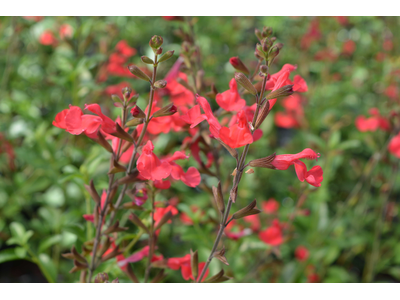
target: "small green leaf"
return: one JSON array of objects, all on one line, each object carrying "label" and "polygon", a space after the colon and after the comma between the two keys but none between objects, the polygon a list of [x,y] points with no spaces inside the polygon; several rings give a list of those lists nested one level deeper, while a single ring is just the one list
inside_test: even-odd
[{"label": "small green leaf", "polygon": [[45,250],[53,245],[58,243],[61,242],[62,238],[62,235],[59,234],[48,238],[42,241],[39,246],[38,251],[40,253],[44,252]]},{"label": "small green leaf", "polygon": [[15,253],[14,248],[10,248],[2,251],[0,251],[0,264],[8,261],[17,260],[21,258]]},{"label": "small green leaf", "polygon": [[17,247],[13,250],[16,250],[14,251],[16,255],[17,256],[19,257],[17,258],[24,259],[26,257],[26,253],[27,253],[26,249],[22,247]]}]

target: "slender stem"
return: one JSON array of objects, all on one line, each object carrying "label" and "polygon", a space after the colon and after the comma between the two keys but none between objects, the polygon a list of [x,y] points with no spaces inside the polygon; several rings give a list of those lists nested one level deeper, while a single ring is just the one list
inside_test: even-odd
[{"label": "slender stem", "polygon": [[151,191],[151,202],[152,206],[151,217],[151,223],[149,239],[148,243],[149,247],[149,251],[147,264],[145,272],[145,278],[144,282],[147,283],[149,278],[151,267],[151,260],[153,256],[154,250],[154,223],[155,203],[155,194],[154,189],[151,185],[150,189]]},{"label": "slender stem", "polygon": [[[197,282],[201,282],[201,281],[205,274],[213,258],[213,255],[217,248],[223,234],[224,230],[229,222],[227,222],[232,205],[233,202],[232,193],[237,193],[237,187],[241,179],[245,162],[246,157],[249,149],[250,144],[247,144],[245,147],[237,164],[237,171],[235,176],[233,180],[233,184],[228,202],[222,222],[212,249],[210,255],[207,260],[205,266],[197,280]],[[265,91],[265,87],[267,80],[267,74],[263,79],[262,87],[261,91],[260,96],[256,98],[257,102],[257,107],[253,117],[252,123],[252,127],[254,128],[259,112],[260,107],[259,103],[262,99]],[[254,129],[251,129],[252,133],[254,132]]]},{"label": "slender stem", "polygon": [[[101,233],[101,229],[103,221],[108,205],[111,200],[110,197],[111,189],[114,179],[114,174],[109,176],[109,183],[104,207],[101,211],[99,218],[99,221],[97,225],[96,236],[94,242],[93,253],[93,257],[90,265],[89,270],[88,282],[91,282],[94,270],[96,267],[96,257],[97,249],[99,244]],[[154,85],[156,76],[158,62],[157,61],[158,56],[159,55],[155,54],[155,64],[154,64],[149,102],[149,106],[144,125],[141,134],[136,143],[136,146],[130,160],[127,171],[127,176],[131,172],[135,157],[137,153],[137,149],[140,145],[143,139],[149,123],[150,119],[155,90],[156,89]],[[128,185],[124,184],[123,188],[116,203],[115,208],[111,216],[108,224],[111,225],[114,220],[116,214],[115,212],[119,207],[125,194]],[[120,139],[117,153],[117,157],[119,157],[119,153],[121,149],[121,139]],[[124,112],[123,116],[127,115]]]}]

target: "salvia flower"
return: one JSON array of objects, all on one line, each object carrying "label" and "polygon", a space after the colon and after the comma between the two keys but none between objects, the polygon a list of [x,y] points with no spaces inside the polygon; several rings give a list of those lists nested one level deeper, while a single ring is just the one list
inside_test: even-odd
[{"label": "salvia flower", "polygon": [[166,178],[170,175],[171,171],[171,167],[169,163],[165,161],[161,162],[159,158],[153,153],[154,147],[150,139],[143,148],[142,153],[137,161],[137,168],[141,176],[146,179],[153,180],[160,180]]},{"label": "salvia flower", "polygon": [[296,173],[300,181],[306,180],[309,184],[317,187],[321,186],[321,183],[323,179],[323,169],[319,166],[314,166],[311,170],[307,171],[306,165],[298,159],[304,159],[315,160],[320,156],[311,149],[307,148],[299,153],[295,154],[290,154],[276,155],[274,159],[271,163],[272,166],[279,170],[286,170],[290,166],[294,164],[295,166]]},{"label": "salvia flower", "polygon": [[264,211],[268,214],[272,214],[276,212],[279,208],[279,202],[272,198],[270,198],[270,199],[262,203],[262,207]]},{"label": "salvia flower", "polygon": [[235,79],[232,79],[229,84],[230,88],[230,89],[220,94],[216,94],[216,101],[220,107],[227,111],[238,111],[243,108],[246,104],[245,100],[241,98],[237,88],[237,84]]},{"label": "salvia flower", "polygon": [[295,256],[298,261],[303,261],[307,260],[309,256],[309,252],[307,248],[301,245],[295,249]]},{"label": "salvia flower", "polygon": [[278,220],[274,218],[272,225],[259,233],[259,237],[261,240],[267,244],[274,246],[278,246],[282,244],[283,242],[282,226],[280,225]]},{"label": "salvia flower", "polygon": [[390,153],[391,153],[395,156],[399,158],[400,158],[400,133],[398,134],[392,138],[388,145],[388,149]]},{"label": "salvia flower", "polygon": [[219,137],[224,143],[233,148],[237,148],[253,143],[253,138],[247,119],[245,111],[241,109],[237,115],[238,122],[229,128],[225,127],[221,128],[219,133]]}]

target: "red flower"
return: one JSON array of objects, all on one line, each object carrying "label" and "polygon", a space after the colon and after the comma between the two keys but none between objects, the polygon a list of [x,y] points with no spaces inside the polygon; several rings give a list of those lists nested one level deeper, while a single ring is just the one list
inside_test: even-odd
[{"label": "red flower", "polygon": [[293,91],[302,92],[307,92],[308,88],[306,81],[299,75],[295,75],[293,79]]},{"label": "red flower", "polygon": [[391,153],[395,156],[399,158],[400,158],[400,133],[398,134],[392,138],[388,145],[388,149],[390,153]]},{"label": "red flower", "polygon": [[10,170],[14,170],[15,169],[15,165],[14,161],[15,159],[15,155],[13,147],[11,143],[5,138],[4,134],[0,133],[0,154],[2,153],[6,153],[8,156],[8,162]]},{"label": "red flower", "polygon": [[264,211],[268,214],[272,214],[276,212],[279,208],[279,202],[272,198],[270,198],[270,199],[262,203],[262,207]]},{"label": "red flower", "polygon": [[142,153],[137,161],[137,168],[141,176],[146,179],[153,180],[160,180],[166,178],[170,175],[171,171],[171,167],[169,163],[165,161],[161,162],[159,158],[153,153],[154,147],[150,139],[143,148]]},{"label": "red flower", "polygon": [[238,148],[243,146],[249,144],[253,143],[253,137],[244,110],[242,110],[237,113],[238,123],[233,125],[229,128],[225,127],[221,128],[219,132],[219,136],[223,142],[233,148]]},{"label": "red flower", "polygon": [[373,116],[369,118],[367,118],[362,115],[358,116],[355,121],[355,124],[357,128],[360,132],[372,131],[373,132],[377,130],[379,128],[382,130],[386,131],[390,131],[391,127],[389,121],[385,118],[381,116],[378,109],[376,108],[372,108],[369,110],[369,114]]},{"label": "red flower", "polygon": [[73,34],[73,29],[71,25],[67,24],[62,24],[60,27],[59,32],[60,38],[63,39],[67,38],[71,38]]},{"label": "red flower", "polygon": [[319,23],[318,19],[314,19],[314,20],[310,22],[310,25],[308,30],[306,34],[302,36],[301,44],[302,48],[307,49],[311,46],[314,41],[319,41],[322,36],[322,35],[319,28]]},{"label": "red flower", "polygon": [[178,151],[174,153],[172,157],[165,159],[170,165],[171,167],[171,177],[176,180],[180,180],[187,185],[191,187],[195,187],[200,184],[201,178],[199,171],[195,168],[193,167],[189,167],[186,173],[184,172],[183,168],[175,163],[174,161],[182,159],[186,159],[190,157],[185,155],[183,152]]},{"label": "red flower", "polygon": [[342,53],[346,55],[350,55],[353,54],[356,49],[356,43],[352,40],[346,40],[348,41],[344,42],[342,49]]},{"label": "red flower", "polygon": [[259,234],[259,238],[264,242],[267,244],[274,246],[278,246],[283,243],[282,227],[277,219],[274,219],[274,220],[271,226],[265,230],[260,232]]},{"label": "red flower", "polygon": [[50,45],[55,46],[57,44],[57,40],[51,31],[47,30],[41,34],[39,38],[39,42],[44,45]]},{"label": "red flower", "polygon": [[129,46],[126,40],[120,40],[115,47],[116,50],[121,54],[126,57],[130,57],[136,54],[136,49],[133,48]]},{"label": "red flower", "polygon": [[100,117],[102,121],[101,122],[101,130],[109,134],[116,132],[116,126],[114,121],[102,113],[100,105],[96,104],[88,104],[90,105],[85,104],[85,109],[86,109],[94,113]]},{"label": "red flower", "polygon": [[72,134],[77,135],[84,133],[88,136],[92,138],[96,136],[97,129],[102,123],[102,119],[98,117],[91,115],[84,115],[82,111],[79,107],[70,105],[70,108],[62,111],[56,115],[55,119],[52,124],[57,127],[64,129],[68,132]]},{"label": "red flower", "polygon": [[309,275],[308,276],[308,282],[311,283],[316,283],[320,282],[320,279],[318,275],[319,274],[313,273]]},{"label": "red flower", "polygon": [[259,215],[257,214],[255,215],[250,215],[243,218],[244,220],[245,221],[251,224],[251,226],[250,227],[253,232],[257,232],[261,228],[261,224]]},{"label": "red flower", "polygon": [[227,111],[238,111],[243,108],[246,104],[246,101],[242,99],[241,98],[237,88],[237,84],[235,79],[232,79],[229,84],[230,88],[230,89],[220,94],[216,94],[216,101],[220,107]]},{"label": "red flower", "polygon": [[184,20],[183,17],[179,16],[162,16],[162,18],[168,21],[182,21]]},{"label": "red flower", "polygon": [[295,154],[291,154],[277,155],[272,162],[272,164],[276,169],[281,170],[285,170],[289,168],[289,166],[294,164],[295,166],[296,173],[300,181],[306,180],[309,184],[314,186],[319,187],[323,179],[323,169],[319,166],[315,166],[309,171],[307,171],[306,165],[298,159],[308,159],[313,160],[318,158],[319,154],[315,153],[312,149],[306,147],[302,152]]},{"label": "red flower", "polygon": [[[118,266],[122,269],[126,268],[127,264],[130,263],[138,262],[144,258],[149,256],[149,252],[150,250],[149,246],[145,246],[145,247],[136,252],[127,258],[125,259],[118,259],[118,256],[117,258],[118,262]],[[156,256],[154,253],[151,260],[151,262],[158,261],[163,259],[163,255]]]},{"label": "red flower", "polygon": [[303,246],[299,245],[295,250],[295,256],[297,260],[302,261],[306,261],[309,256],[309,252],[307,248]]},{"label": "red flower", "polygon": [[[181,269],[182,276],[184,280],[188,280],[190,279],[195,280],[195,279],[192,273],[191,264],[191,259],[190,254],[188,254],[183,257],[171,258],[170,257],[167,261],[167,266],[173,270],[177,270]],[[198,275],[199,277],[204,268],[205,264],[204,262],[200,262],[198,265]],[[210,270],[207,270],[204,277],[203,276],[202,282],[205,280],[208,275],[209,271]]]}]

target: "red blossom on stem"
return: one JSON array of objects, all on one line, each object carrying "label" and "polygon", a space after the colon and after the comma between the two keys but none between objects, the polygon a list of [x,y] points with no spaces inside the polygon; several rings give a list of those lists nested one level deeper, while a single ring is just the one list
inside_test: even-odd
[{"label": "red blossom on stem", "polygon": [[283,243],[282,225],[281,225],[277,219],[274,219],[272,225],[263,231],[262,230],[259,234],[259,238],[264,242],[270,245],[274,246],[278,246]]},{"label": "red blossom on stem", "polygon": [[245,112],[242,110],[237,113],[238,123],[229,128],[225,127],[220,129],[219,136],[222,141],[229,146],[233,148],[237,148],[253,143],[253,138],[250,127],[248,123],[247,118]]},{"label": "red blossom on stem", "polygon": [[170,175],[171,171],[171,167],[169,163],[165,161],[161,162],[159,158],[153,153],[154,147],[150,139],[143,148],[140,156],[137,161],[137,168],[143,178],[151,180],[160,180],[166,178]]},{"label": "red blossom on stem", "polygon": [[307,248],[303,246],[299,245],[295,250],[295,256],[297,260],[302,261],[303,261],[307,260],[309,256],[309,252]]},{"label": "red blossom on stem", "polygon": [[238,91],[236,81],[234,78],[229,82],[230,89],[220,94],[216,94],[216,101],[220,107],[227,111],[238,111],[243,108],[246,104],[246,102],[243,98],[242,100]]}]

